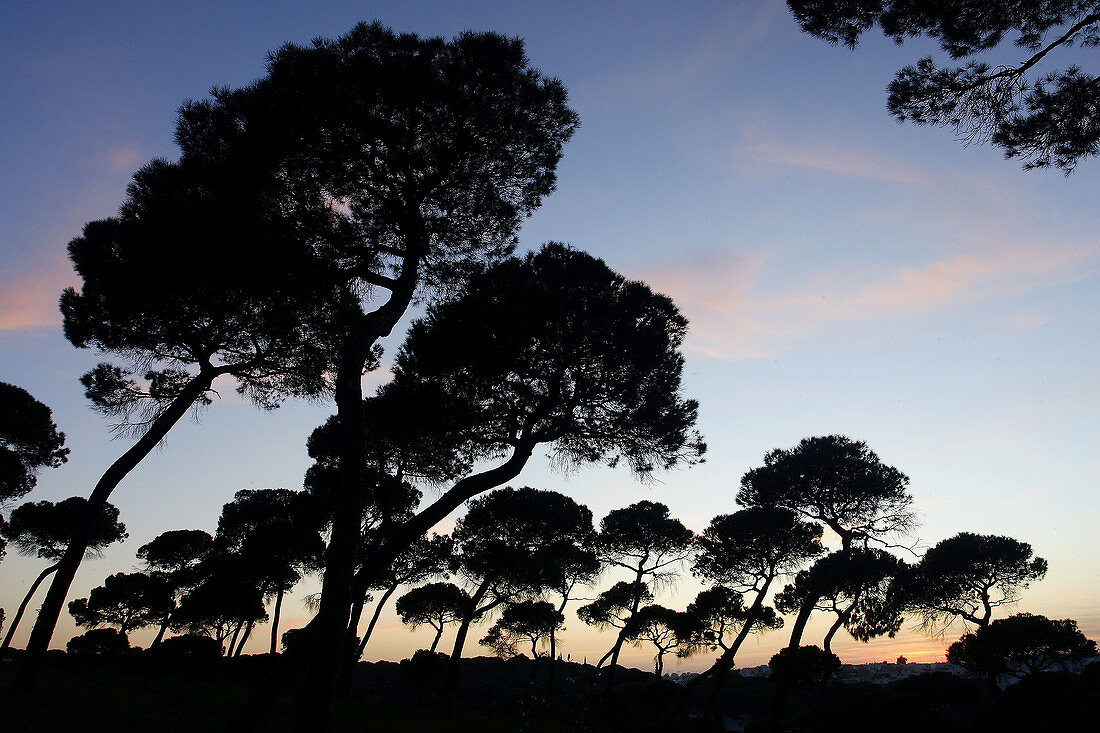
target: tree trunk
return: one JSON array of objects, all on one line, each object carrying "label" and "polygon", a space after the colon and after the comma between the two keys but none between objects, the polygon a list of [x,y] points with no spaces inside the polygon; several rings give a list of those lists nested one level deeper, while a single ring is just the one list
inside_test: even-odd
[{"label": "tree trunk", "polygon": [[[795,649],[799,647],[803,635],[809,619],[817,603],[820,599],[820,595],[814,595],[805,599],[799,609],[799,613],[792,627],[792,633],[786,649]],[[773,727],[779,728],[784,714],[786,700],[790,689],[791,683],[789,679],[783,678],[776,685],[774,692],[770,715],[771,722]]]},{"label": "tree trunk", "polygon": [[[557,664],[556,641],[556,627],[550,632],[550,642],[549,646],[550,656],[548,672],[547,695],[548,702],[552,708],[554,697],[554,692],[555,672]],[[562,595],[562,601],[557,610],[558,614],[563,614],[569,599],[569,594],[572,588],[568,588]]]},{"label": "tree trunk", "polygon": [[160,645],[170,623],[171,613],[167,613],[159,628],[156,636],[150,646],[150,649],[155,648]]},{"label": "tree trunk", "polygon": [[501,602],[499,598],[478,609],[477,604],[486,596],[490,586],[490,580],[485,580],[476,590],[469,603],[470,611],[464,616],[456,633],[456,637],[441,692],[441,699],[446,709],[450,708],[453,702],[453,696],[457,686],[459,669],[462,652],[469,629],[473,622]]},{"label": "tree trunk", "polygon": [[[394,526],[383,542],[378,544],[363,567],[354,574],[355,593],[365,593],[371,584],[381,579],[397,556],[468,499],[502,485],[518,476],[530,458],[536,445],[534,441],[523,439],[515,446],[512,453],[504,463],[482,472],[465,477],[457,482],[437,500],[403,525]],[[279,664],[273,671],[268,679],[249,697],[234,720],[235,729],[243,733],[256,730],[271,701],[285,689],[298,667],[290,664]],[[312,634],[320,625],[315,617],[302,629]],[[300,699],[299,716],[305,717],[304,708],[317,703]]]},{"label": "tree trunk", "polygon": [[269,654],[273,655],[277,653],[278,636],[278,632],[284,589],[280,587],[277,592],[275,605],[273,613],[270,636],[270,643]]},{"label": "tree trunk", "polygon": [[755,599],[746,616],[746,620],[737,636],[731,645],[716,662],[713,666],[715,680],[704,714],[704,720],[713,720],[719,693],[729,671],[733,664],[737,651],[749,634],[753,625],[761,613],[767,593],[773,578],[768,578]]},{"label": "tree trunk", "polygon": [[[621,649],[625,641],[625,625],[617,636],[615,643],[611,651],[611,656],[605,679],[603,692],[604,696],[610,691],[615,672],[618,659]],[[626,620],[627,624],[639,610],[641,599],[641,584],[644,574],[645,556],[639,564],[636,574],[636,588],[629,616]]]},{"label": "tree trunk", "polygon": [[20,604],[14,616],[9,623],[8,630],[0,647],[0,659],[3,659],[4,654],[10,646],[13,637],[29,602],[36,591],[45,578],[58,569],[58,564],[56,563],[47,567],[38,575]]},{"label": "tree trunk", "polygon": [[334,702],[341,673],[346,657],[346,644],[361,529],[361,493],[366,442],[366,428],[363,409],[362,377],[373,346],[379,339],[389,335],[412,301],[419,277],[420,258],[427,252],[427,236],[419,212],[409,211],[408,229],[404,232],[406,253],[388,299],[369,315],[361,313],[348,327],[337,366],[334,395],[340,432],[339,468],[340,480],[335,496],[329,542],[326,552],[319,609],[314,619],[313,645],[300,694],[295,728],[302,733],[325,733],[331,729]]},{"label": "tree trunk", "polygon": [[[344,695],[350,695],[354,676],[355,667],[363,654],[379,618],[385,604],[399,586],[395,584],[387,589],[376,606],[362,640],[355,633],[350,637],[349,652],[339,678],[340,690]],[[356,627],[348,627],[353,629],[358,626],[358,618],[354,617],[352,621]],[[359,607],[360,615],[362,610],[362,603]]]},{"label": "tree trunk", "polygon": [[233,658],[237,640],[237,639],[245,623],[243,620],[238,622],[232,634],[226,653],[226,658]]},{"label": "tree trunk", "polygon": [[245,632],[238,645],[234,655],[235,658],[241,656],[244,648],[255,626],[255,620],[249,622],[245,628]]},{"label": "tree trunk", "polygon": [[358,644],[353,662],[357,662],[361,658],[377,624],[384,606],[389,599],[399,586],[395,584],[386,590],[376,606],[376,607],[362,639]]},{"label": "tree trunk", "polygon": [[[157,446],[170,430],[187,412],[199,397],[207,391],[216,377],[223,373],[228,373],[233,367],[211,367],[205,364],[196,376],[192,378],[137,442],[109,467],[97,483],[88,500],[88,512],[98,511],[107,501],[112,492],[128,473]],[[16,688],[25,691],[33,689],[42,663],[70,588],[89,543],[86,526],[80,526],[57,565],[57,570],[37,617],[28,642],[24,658],[13,683]]]},{"label": "tree trunk", "polygon": [[436,633],[432,643],[428,651],[431,653],[435,653],[437,647],[443,633],[444,629],[444,624],[440,624],[436,631]]}]

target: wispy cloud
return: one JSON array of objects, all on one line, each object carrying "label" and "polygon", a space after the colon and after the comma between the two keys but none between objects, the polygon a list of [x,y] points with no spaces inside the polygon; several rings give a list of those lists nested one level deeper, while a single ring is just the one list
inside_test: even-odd
[{"label": "wispy cloud", "polygon": [[52,270],[40,270],[33,274],[9,279],[0,273],[0,332],[25,330],[41,327],[56,327],[62,322],[57,303],[61,291],[76,280],[76,276],[67,268]]},{"label": "wispy cloud", "polygon": [[734,147],[732,153],[740,165],[753,174],[764,175],[780,173],[789,168],[806,169],[851,178],[911,185],[930,185],[934,179],[929,173],[906,161],[868,150],[815,140],[782,140],[749,132],[743,142]]},{"label": "wispy cloud", "polygon": [[124,146],[113,148],[107,151],[104,157],[105,161],[110,172],[118,174],[127,174],[131,173],[138,168],[144,157],[139,150],[132,147]]},{"label": "wispy cloud", "polygon": [[979,243],[973,251],[934,261],[885,269],[870,264],[820,272],[784,291],[765,285],[768,267],[779,267],[785,245],[781,242],[750,253],[713,253],[688,261],[664,263],[646,273],[643,278],[674,298],[692,321],[691,349],[714,358],[737,360],[768,357],[787,344],[837,324],[870,322],[912,317],[989,300],[1014,296],[1045,287],[1082,280],[1100,271],[1100,243]]},{"label": "wispy cloud", "polygon": [[1031,502],[1044,496],[1048,492],[1042,491],[1036,491],[1021,495],[1015,496],[1001,501],[994,504],[995,507],[1009,507]]}]

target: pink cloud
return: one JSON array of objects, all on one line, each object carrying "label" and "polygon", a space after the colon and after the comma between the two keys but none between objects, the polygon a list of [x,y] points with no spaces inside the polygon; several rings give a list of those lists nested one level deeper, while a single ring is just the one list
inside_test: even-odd
[{"label": "pink cloud", "polygon": [[785,292],[769,289],[764,283],[768,265],[786,245],[773,245],[753,253],[713,254],[687,262],[666,263],[643,274],[643,279],[673,297],[691,320],[690,349],[718,359],[741,360],[769,357],[788,344],[838,324],[910,318],[943,309],[1014,296],[1045,287],[1079,281],[1100,271],[1100,245],[1030,243],[979,245],[974,251],[919,265],[905,266],[883,272],[870,266],[823,272]]},{"label": "pink cloud", "polygon": [[41,327],[58,327],[61,322],[61,317],[57,304],[61,291],[68,285],[75,281],[75,276],[67,267],[65,272],[40,272],[33,275],[18,277],[12,282],[6,282],[0,285],[0,332],[30,329]]},{"label": "pink cloud", "polygon": [[140,152],[134,148],[126,147],[119,147],[111,149],[107,152],[105,158],[108,168],[112,173],[125,174],[131,173],[138,168],[143,158]]},{"label": "pink cloud", "polygon": [[753,140],[750,134],[750,140],[736,148],[734,152],[738,157],[753,162],[755,171],[767,173],[782,168],[803,168],[846,177],[911,185],[928,185],[934,180],[928,173],[904,161],[864,150],[841,146],[824,144],[820,141],[782,141],[772,138]]}]

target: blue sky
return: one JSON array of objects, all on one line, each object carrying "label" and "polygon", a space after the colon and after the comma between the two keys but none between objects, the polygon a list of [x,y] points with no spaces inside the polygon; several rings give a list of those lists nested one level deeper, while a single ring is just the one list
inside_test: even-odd
[{"label": "blue sky", "polygon": [[[114,214],[132,172],[150,157],[175,157],[172,128],[176,107],[218,85],[240,85],[262,74],[264,54],[284,42],[339,35],[361,19],[427,35],[489,29],[524,38],[533,64],[564,82],[583,123],[560,165],[558,189],[520,232],[523,249],[551,239],[570,242],[672,296],[691,320],[685,387],[702,404],[700,425],[711,447],[707,463],[642,486],[620,471],[587,467],[564,478],[534,463],[516,483],[563,490],[602,514],[642,498],[664,501],[694,529],[731,510],[739,477],[773,447],[791,446],[806,435],[841,433],[863,440],[908,475],[924,522],[912,539],[925,547],[962,530],[1017,536],[1050,561],[1050,575],[1024,595],[1021,610],[1077,619],[1092,638],[1100,637],[1100,542],[1097,538],[1100,409],[1098,162],[1087,161],[1068,179],[1055,171],[1024,172],[993,148],[960,146],[949,131],[898,124],[884,110],[884,89],[898,67],[934,50],[917,42],[900,47],[870,35],[855,53],[801,34],[782,2],[574,3],[520,2],[8,3],[0,12],[0,376],[49,404],[73,451],[68,465],[42,474],[32,500],[87,494],[103,469],[125,448],[87,407],[76,378],[99,359],[64,342],[55,303],[62,287],[75,283],[64,247],[86,221]],[[238,402],[227,388],[200,420],[184,423],[113,494],[131,538],[83,567],[73,591],[81,596],[111,572],[133,568],[135,548],[163,530],[184,527],[213,529],[220,506],[242,487],[299,486],[307,464],[303,439],[331,410],[327,404],[291,403],[270,414]],[[846,661],[936,654],[945,643],[908,634],[897,640],[837,646]],[[0,606],[13,610],[41,563],[10,554],[0,567]],[[388,616],[367,657],[406,657],[419,643]],[[571,619],[565,647],[575,658],[602,654],[609,643]],[[746,648],[738,663],[761,664],[784,641],[782,631]],[[682,608],[698,588],[686,575],[663,601]],[[56,639],[63,643],[73,631],[66,616]],[[626,661],[647,666],[643,649]],[[287,616],[306,618],[297,600]]]}]

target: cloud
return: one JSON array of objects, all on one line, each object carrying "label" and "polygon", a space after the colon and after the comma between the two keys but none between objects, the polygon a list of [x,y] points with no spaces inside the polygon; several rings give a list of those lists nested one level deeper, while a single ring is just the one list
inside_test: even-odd
[{"label": "cloud", "polygon": [[1042,491],[1036,491],[1030,493],[1009,498],[994,504],[995,507],[1008,507],[1028,503],[1044,496],[1048,492]]},{"label": "cloud", "polygon": [[75,283],[77,277],[66,267],[64,271],[41,270],[31,275],[16,277],[12,282],[0,280],[0,332],[24,330],[42,327],[58,327],[62,320],[57,304],[61,291],[68,285]]},{"label": "cloud", "polygon": [[809,141],[789,140],[761,136],[749,132],[744,142],[734,147],[733,154],[741,161],[751,163],[747,170],[758,175],[774,174],[785,168],[808,169],[845,177],[910,185],[929,185],[935,180],[929,173],[905,161],[866,150],[832,144],[825,144],[820,140]]},{"label": "cloud", "polygon": [[1100,271],[1100,243],[1044,243],[979,242],[973,251],[921,264],[886,267],[858,263],[823,271],[783,292],[767,285],[767,272],[781,269],[789,244],[774,243],[754,252],[712,252],[689,261],[663,263],[643,274],[643,279],[674,298],[693,323],[688,348],[717,359],[742,360],[770,357],[787,345],[832,326],[910,318],[993,299],[1003,299],[1046,287],[1084,280]]},{"label": "cloud", "polygon": [[129,174],[138,168],[143,158],[142,154],[136,149],[129,147],[117,147],[108,151],[105,155],[105,161],[110,172],[117,174]]}]

